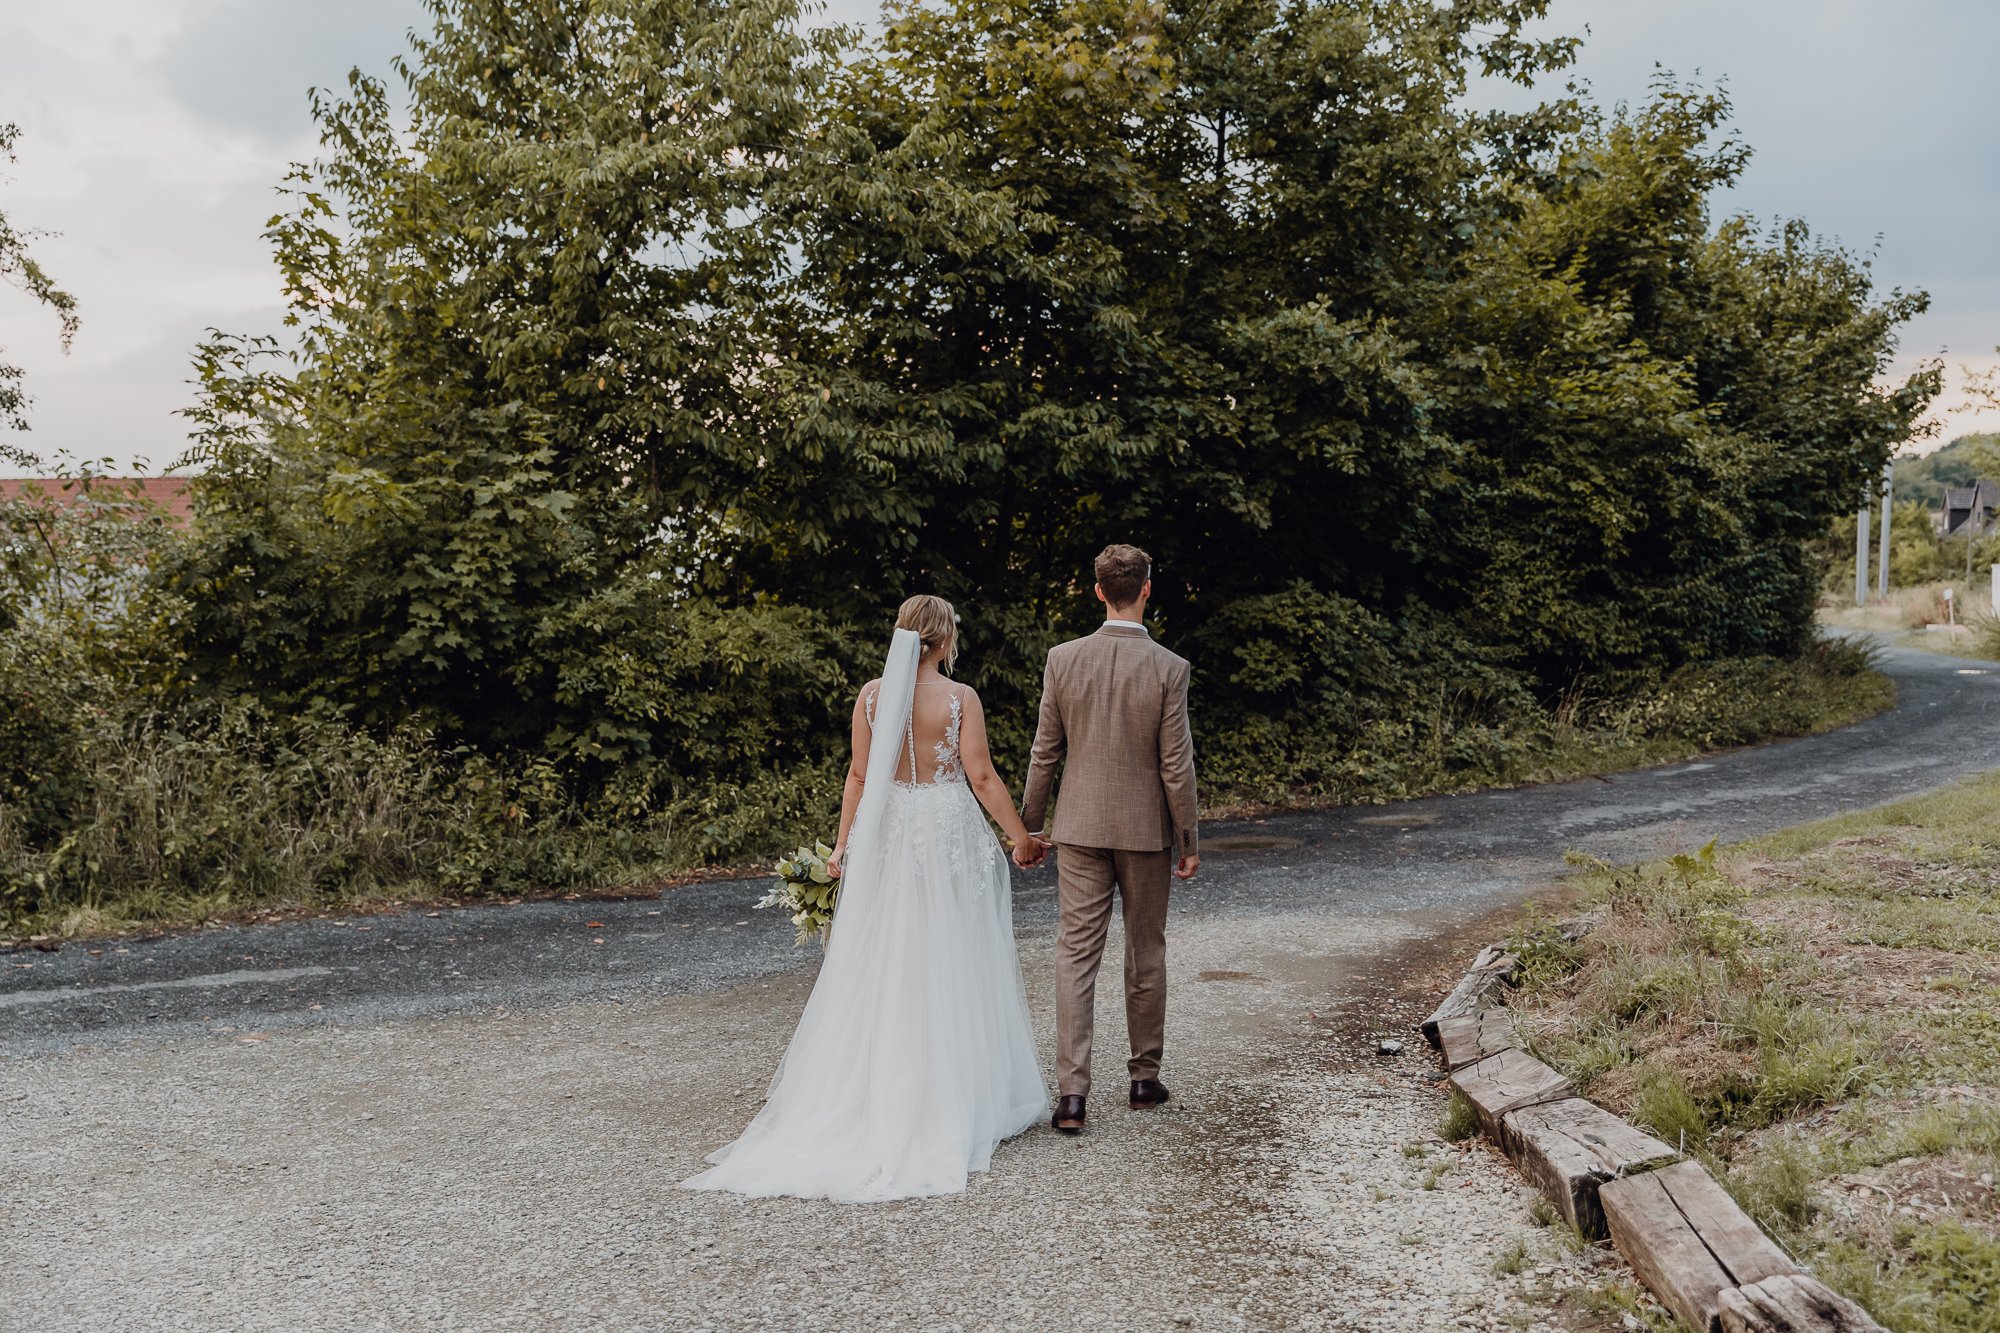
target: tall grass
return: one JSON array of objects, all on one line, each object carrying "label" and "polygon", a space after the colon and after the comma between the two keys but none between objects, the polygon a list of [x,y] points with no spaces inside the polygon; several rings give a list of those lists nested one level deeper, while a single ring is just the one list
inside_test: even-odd
[{"label": "tall grass", "polygon": [[381,740],[332,722],[304,721],[277,726],[244,709],[215,709],[173,719],[152,713],[100,728],[73,752],[85,770],[75,775],[84,804],[54,843],[33,839],[18,811],[0,805],[0,885],[14,914],[79,925],[102,919],[155,920],[203,916],[255,903],[300,903],[403,893],[453,893],[521,880],[570,885],[599,867],[578,845],[579,820],[555,790],[536,790],[533,774],[508,774],[437,746],[425,732],[405,731]]},{"label": "tall grass", "polygon": [[[0,802],[0,903],[6,919],[69,932],[125,923],[197,920],[256,905],[306,906],[380,897],[429,897],[608,885],[698,861],[706,851],[744,836],[726,821],[741,807],[755,807],[778,826],[823,803],[823,791],[707,792],[621,807],[609,817],[610,798],[586,808],[549,764],[502,765],[409,728],[381,739],[329,720],[270,721],[247,708],[210,708],[172,717],[154,713],[100,726],[71,751],[83,771],[71,775],[83,801],[57,837],[35,838],[20,810]],[[825,787],[829,774],[794,775]]]}]

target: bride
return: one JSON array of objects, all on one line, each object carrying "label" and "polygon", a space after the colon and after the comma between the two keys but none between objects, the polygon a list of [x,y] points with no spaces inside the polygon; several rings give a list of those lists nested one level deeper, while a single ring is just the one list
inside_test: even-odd
[{"label": "bride", "polygon": [[1047,1107],[1012,931],[1010,876],[1003,855],[979,810],[982,805],[1013,841],[1015,862],[1025,869],[1041,862],[1048,845],[1029,834],[991,760],[978,694],[946,677],[956,655],[956,619],[949,602],[921,595],[902,604],[882,677],[862,689],[853,714],[851,760],[834,854],[828,860],[841,885],[821,972],[762,1109],[736,1141],[710,1156],[713,1168],[685,1182],[689,1188],[862,1202],[961,1192],[970,1173],[987,1169],[995,1145],[1039,1120]]}]

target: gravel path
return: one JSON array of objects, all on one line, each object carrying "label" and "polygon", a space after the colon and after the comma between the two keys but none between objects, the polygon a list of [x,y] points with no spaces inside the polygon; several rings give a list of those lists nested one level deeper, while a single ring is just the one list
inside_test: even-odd
[{"label": "gravel path", "polygon": [[[3,1326],[9,1329],[619,1329],[1152,1327],[1394,1329],[1533,1327],[1532,1278],[1499,1278],[1492,1265],[1517,1239],[1540,1254],[1552,1245],[1527,1222],[1525,1192],[1496,1159],[1436,1143],[1436,1075],[1421,1050],[1390,1060],[1373,1055],[1375,1032],[1406,1032],[1422,985],[1390,995],[1371,979],[1407,940],[1403,975],[1447,974],[1450,962],[1398,917],[1179,920],[1171,938],[1174,1001],[1168,1068],[1176,1099],[1153,1114],[1100,1105],[1081,1140],[1038,1129],[1006,1145],[966,1196],[869,1207],[739,1199],[672,1188],[749,1116],[806,991],[801,975],[683,996],[75,1051],[6,1065]],[[1036,1013],[1049,1009],[1049,940],[1023,939]],[[1124,1040],[1111,996],[1100,1014],[1106,1048]],[[1422,1177],[1446,1160],[1453,1164],[1431,1190]]]}]

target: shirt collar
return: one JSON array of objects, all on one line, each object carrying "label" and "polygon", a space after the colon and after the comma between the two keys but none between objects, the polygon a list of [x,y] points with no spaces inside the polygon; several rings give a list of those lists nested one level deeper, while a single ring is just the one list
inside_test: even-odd
[{"label": "shirt collar", "polygon": [[1138,630],[1143,633],[1149,633],[1144,625],[1139,622],[1119,619],[1107,619],[1103,622],[1105,627],[1131,629]]}]

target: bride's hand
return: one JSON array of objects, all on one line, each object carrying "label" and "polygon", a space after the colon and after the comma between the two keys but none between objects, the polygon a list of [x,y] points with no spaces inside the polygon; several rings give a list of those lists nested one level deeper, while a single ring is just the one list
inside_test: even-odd
[{"label": "bride's hand", "polygon": [[1031,832],[1024,841],[1016,843],[1013,849],[1012,858],[1015,864],[1022,869],[1031,869],[1039,866],[1046,857],[1050,844],[1043,838]]},{"label": "bride's hand", "polygon": [[828,857],[827,862],[828,873],[837,880],[841,875],[841,866],[845,853],[845,846],[842,844],[835,847]]}]

